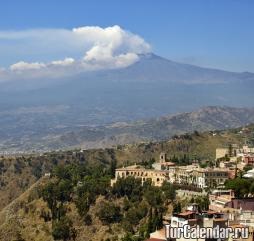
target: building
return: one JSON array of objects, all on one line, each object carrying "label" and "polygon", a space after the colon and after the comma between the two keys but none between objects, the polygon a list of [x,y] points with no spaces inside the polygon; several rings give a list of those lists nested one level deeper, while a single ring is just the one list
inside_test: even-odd
[{"label": "building", "polygon": [[249,147],[248,145],[244,145],[242,149],[242,153],[246,154],[249,153],[254,153],[254,147]]},{"label": "building", "polygon": [[165,232],[164,227],[163,229],[157,230],[154,232],[150,234],[150,238],[145,241],[166,241],[165,234]]},{"label": "building", "polygon": [[206,211],[201,211],[199,210],[199,206],[197,204],[193,203],[187,207],[185,211],[177,214],[173,214],[171,218],[171,224],[170,222],[171,227],[182,227],[185,225],[195,226],[197,225],[201,227],[214,227],[218,225],[221,227],[226,227],[227,225],[227,220],[228,219],[224,218],[224,213],[222,213],[215,211],[210,210]]},{"label": "building", "polygon": [[162,163],[167,162],[167,157],[166,153],[162,152],[161,154],[160,152],[159,162]]},{"label": "building", "polygon": [[219,164],[219,168],[228,168],[232,170],[234,170],[236,167],[236,162],[234,161],[223,161],[225,162],[220,162]]},{"label": "building", "polygon": [[[209,230],[213,230],[210,228],[226,228],[231,227],[234,231],[236,228],[238,233],[242,232],[246,234],[246,229],[244,230],[242,229],[247,227],[248,233],[248,238],[239,237],[237,238],[233,237],[231,233],[228,238],[222,239],[224,241],[239,241],[243,240],[248,241],[253,241],[254,212],[250,211],[245,211],[237,210],[240,214],[237,216],[237,220],[228,220],[227,212],[215,211],[214,210],[200,211],[200,210],[197,204],[194,203],[187,207],[185,211],[178,213],[174,213],[169,219],[168,225],[172,228],[178,228],[180,234],[182,229],[186,225],[195,228],[209,228]],[[166,239],[167,235],[167,230],[164,226],[164,228],[156,231],[150,234],[150,238],[145,241],[160,241],[164,240],[175,241],[184,241],[188,240],[193,241],[214,241],[218,239],[213,239],[214,232],[209,232],[210,238],[192,238],[186,239],[182,237],[180,238],[172,238]],[[222,196],[226,195],[230,196],[234,196],[231,190],[215,190],[212,195],[218,196]]]},{"label": "building", "polygon": [[232,200],[230,202],[226,203],[225,207],[231,208],[243,211],[254,211],[254,198],[241,198],[243,199],[236,198],[232,198]]},{"label": "building", "polygon": [[125,167],[117,169],[116,170],[115,175],[115,179],[111,180],[111,185],[113,186],[119,178],[126,178],[130,176],[141,179],[142,183],[142,184],[146,181],[151,181],[152,185],[156,186],[160,186],[162,185],[164,181],[169,181],[169,176],[167,171],[150,169],[146,169],[143,167],[139,165],[134,165],[132,166]]},{"label": "building", "polygon": [[229,149],[227,148],[216,148],[216,159],[222,158],[229,154]]},{"label": "building", "polygon": [[175,163],[167,161],[168,162],[161,162],[152,164],[152,167],[157,170],[166,170],[170,171],[171,167],[174,167],[175,165]]},{"label": "building", "polygon": [[159,157],[159,161],[153,164],[153,169],[147,169],[140,165],[135,165],[116,169],[115,174],[115,179],[111,180],[111,186],[120,178],[125,178],[131,176],[141,179],[142,183],[149,180],[152,182],[152,185],[161,186],[164,181],[182,185],[188,185],[199,188],[212,188],[224,185],[224,182],[234,175],[236,170],[227,168],[200,168],[197,162],[191,165],[183,166],[177,166],[173,163],[168,161],[165,153],[161,153]]},{"label": "building", "polygon": [[51,173],[47,172],[49,173],[45,173],[44,176],[50,178],[51,177]]},{"label": "building", "polygon": [[232,190],[214,190],[209,196],[210,206],[209,204],[209,209],[212,210],[226,214],[224,215],[229,221],[229,223],[234,224],[242,225],[254,228],[254,199],[252,198],[247,198],[239,199],[235,198],[234,193]]},{"label": "building", "polygon": [[115,179],[111,180],[111,185],[114,185],[119,178],[125,178],[129,176],[130,176],[141,179],[142,183],[142,184],[146,181],[150,180],[154,186],[160,186],[162,185],[164,181],[170,181],[170,175],[171,167],[173,167],[176,165],[173,163],[168,161],[166,153],[162,152],[163,153],[160,153],[158,162],[157,162],[152,165],[153,169],[147,169],[140,165],[136,165],[136,164],[132,166],[124,167],[116,169],[115,174]]},{"label": "building", "polygon": [[187,185],[191,185],[200,188],[223,186],[225,181],[229,179],[229,169],[224,168],[200,168],[196,165],[188,165],[190,166],[185,166],[175,167],[175,169],[173,173],[174,181],[172,182],[179,184]]},{"label": "building", "polygon": [[152,167],[156,170],[170,170],[170,167],[175,166],[175,163],[171,162],[167,160],[167,156],[166,153],[162,152],[163,153],[160,153],[159,157],[159,161],[155,163],[152,164]]},{"label": "building", "polygon": [[[231,155],[234,157],[239,156],[242,154],[245,154],[254,153],[254,147],[250,147],[247,145],[242,146],[242,148],[239,148],[238,145],[234,144],[232,146],[231,152],[232,151]],[[216,151],[216,159],[222,158],[226,156],[230,157],[229,153],[230,155],[229,151],[229,147],[227,148],[217,148]]]},{"label": "building", "polygon": [[249,165],[254,166],[254,153],[250,153],[248,154],[244,154],[242,158],[242,161],[244,165]]},{"label": "building", "polygon": [[212,187],[213,188],[219,186],[223,186],[226,180],[228,180],[229,176],[229,173],[227,169],[215,168],[205,168],[207,169],[202,169],[194,170],[193,175],[195,177],[194,181],[196,182],[193,184],[200,188]]},{"label": "building", "polygon": [[247,173],[242,176],[245,178],[254,178],[254,169],[250,169],[252,170],[248,170]]},{"label": "building", "polygon": [[225,207],[225,204],[229,202],[235,197],[234,192],[234,191],[230,189],[229,190],[217,189],[216,189],[212,191],[212,192],[209,196],[210,206],[209,208],[213,210],[213,208],[216,209]]}]

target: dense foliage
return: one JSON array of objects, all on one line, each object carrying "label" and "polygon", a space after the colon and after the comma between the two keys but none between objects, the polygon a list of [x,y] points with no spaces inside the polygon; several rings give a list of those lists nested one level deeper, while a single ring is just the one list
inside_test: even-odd
[{"label": "dense foliage", "polygon": [[141,180],[130,177],[123,179],[119,179],[113,187],[110,186],[110,179],[116,165],[113,163],[107,166],[101,165],[89,166],[89,168],[84,164],[75,164],[61,165],[56,167],[53,172],[53,176],[47,185],[41,191],[41,196],[47,204],[51,212],[50,219],[46,218],[44,220],[51,220],[53,229],[52,233],[53,239],[75,240],[76,231],[68,215],[67,204],[74,203],[80,216],[83,221],[84,225],[92,225],[94,217],[90,213],[91,206],[96,204],[99,197],[103,198],[95,215],[96,215],[103,225],[119,224],[121,228],[127,234],[122,240],[143,240],[149,236],[150,232],[162,227],[162,217],[167,208],[167,205],[175,199],[175,188],[170,184],[165,182],[161,187],[155,187],[148,181],[141,185]]},{"label": "dense foliage", "polygon": [[230,180],[226,181],[225,185],[227,189],[231,189],[234,190],[235,194],[235,197],[240,198],[242,198],[248,196],[248,194],[254,194],[254,184],[253,179],[246,179],[238,177],[237,178]]}]

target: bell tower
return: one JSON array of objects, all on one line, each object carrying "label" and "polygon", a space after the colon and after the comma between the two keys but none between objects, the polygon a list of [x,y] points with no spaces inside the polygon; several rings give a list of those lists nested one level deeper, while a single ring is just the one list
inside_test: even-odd
[{"label": "bell tower", "polygon": [[162,152],[161,154],[160,152],[159,161],[161,163],[163,163],[167,161],[166,153]]}]

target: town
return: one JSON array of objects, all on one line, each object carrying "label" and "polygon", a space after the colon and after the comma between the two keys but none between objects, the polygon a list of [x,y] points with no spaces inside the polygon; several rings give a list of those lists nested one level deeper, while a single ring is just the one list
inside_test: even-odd
[{"label": "town", "polygon": [[[171,216],[164,216],[163,221],[164,225],[172,227],[181,227],[188,225],[191,227],[211,227],[230,228],[238,231],[238,237],[232,235],[221,240],[254,240],[254,198],[252,194],[247,192],[243,195],[236,195],[233,189],[228,189],[225,184],[229,180],[235,180],[239,176],[244,179],[249,179],[254,178],[254,147],[250,147],[246,145],[240,147],[234,144],[230,144],[227,148],[216,148],[216,158],[213,166],[201,167],[200,163],[195,161],[190,165],[181,166],[174,163],[167,158],[167,153],[160,153],[157,161],[149,168],[143,166],[139,164],[118,168],[115,172],[115,178],[111,180],[111,187],[120,179],[124,179],[129,177],[133,177],[141,180],[142,186],[146,181],[151,182],[152,185],[160,187],[167,181],[177,187],[177,199],[180,201],[187,200],[187,204],[176,212],[173,212]],[[165,227],[150,234],[150,238],[146,241],[151,241],[174,240],[179,241],[188,239],[165,237]],[[197,203],[193,202],[197,196],[207,198],[208,204],[206,210],[202,209]],[[187,240],[219,240],[215,237],[189,239]],[[244,237],[244,233],[241,233],[242,228],[248,228],[248,238]]]}]

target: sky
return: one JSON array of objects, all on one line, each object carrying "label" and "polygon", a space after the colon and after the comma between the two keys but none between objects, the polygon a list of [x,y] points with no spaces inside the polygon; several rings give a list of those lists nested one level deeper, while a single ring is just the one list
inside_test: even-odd
[{"label": "sky", "polygon": [[0,77],[11,78],[12,72],[16,75],[25,70],[25,76],[41,75],[41,68],[47,74],[55,72],[56,68],[62,73],[67,69],[71,73],[81,66],[85,69],[99,69],[103,66],[109,68],[128,66],[138,60],[138,54],[152,52],[171,60],[208,67],[241,72],[245,71],[254,72],[254,0],[160,0],[156,1],[148,0],[131,0],[125,1],[109,0],[105,1],[93,0],[77,0],[73,1],[61,0],[45,0],[41,1],[23,0],[2,0],[0,7]]}]

